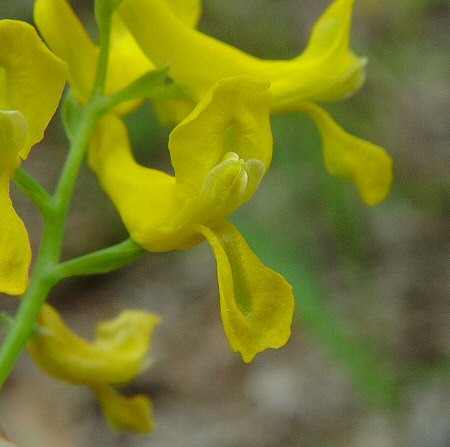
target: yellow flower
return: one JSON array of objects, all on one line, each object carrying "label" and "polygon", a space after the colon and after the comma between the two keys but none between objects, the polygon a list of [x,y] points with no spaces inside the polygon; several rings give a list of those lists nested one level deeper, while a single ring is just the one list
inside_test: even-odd
[{"label": "yellow flower", "polygon": [[189,248],[207,239],[212,246],[217,262],[222,317],[226,334],[233,350],[240,352],[245,362],[250,362],[257,353],[267,348],[277,348],[283,346],[289,338],[294,305],[291,287],[280,275],[264,266],[248,246],[236,228],[224,219],[252,197],[271,161],[272,151],[272,139],[269,116],[270,95],[268,91],[269,83],[246,77],[219,80],[207,93],[188,117],[173,130],[169,139],[169,148],[175,176],[138,165],[132,155],[125,126],[117,116],[109,115],[102,120],[93,135],[89,156],[90,165],[96,172],[103,187],[116,206],[132,238],[149,251],[164,251]]},{"label": "yellow flower", "polygon": [[97,327],[95,340],[91,342],[79,337],[66,326],[55,309],[46,304],[42,308],[38,322],[39,328],[38,334],[29,341],[28,349],[35,362],[52,377],[75,384],[89,386],[97,395],[105,415],[112,426],[119,430],[129,430],[137,432],[147,432],[152,430],[151,403],[147,396],[139,395],[130,398],[124,397],[115,391],[112,385],[119,385],[130,381],[145,368],[145,358],[151,342],[153,329],[159,324],[160,319],[155,315],[147,312],[135,310],[126,310],[113,320],[100,323]]},{"label": "yellow flower", "polygon": [[[86,103],[93,87],[99,51],[97,46],[88,35],[83,26],[66,0],[37,0],[35,4],[34,17],[36,25],[47,43],[54,53],[67,62],[69,70],[69,80],[76,98],[82,104]],[[110,94],[119,91],[155,67],[142,52],[132,36],[122,22],[119,16],[115,13],[113,20],[107,79],[105,93]],[[172,12],[181,20],[189,26],[195,26],[200,15],[200,0],[164,0]],[[126,113],[135,107],[140,101],[132,101],[118,106],[116,112]]]},{"label": "yellow flower", "polygon": [[[335,101],[353,94],[363,84],[366,59],[358,57],[349,49],[349,39],[353,0],[335,0],[315,23],[309,42],[304,52],[292,60],[264,60],[254,57],[185,25],[172,12],[164,0],[123,0],[117,11],[143,51],[156,66],[163,66],[169,63],[169,75],[183,87],[192,104],[196,103],[215,82],[221,78],[245,75],[271,82],[271,114],[298,110],[308,113],[317,123],[323,139],[327,140],[327,153],[335,152],[333,158],[338,159],[342,155],[339,145],[332,144],[334,140],[345,132],[336,123],[323,127],[323,116],[317,121],[318,114],[311,111],[305,104],[314,101]],[[367,180],[356,184],[363,199],[369,206],[382,201],[388,193],[392,179],[391,159],[381,148],[374,152],[373,145],[360,139],[353,139],[353,143],[345,155],[347,168],[344,175],[352,179],[359,175],[351,170],[355,166],[367,176]],[[342,175],[340,170],[329,170],[333,174]],[[374,183],[378,184],[375,192],[369,187]],[[331,117],[327,115],[327,121],[331,121]]]},{"label": "yellow flower", "polygon": [[21,161],[27,157],[31,147],[43,138],[43,133],[58,105],[65,82],[66,72],[65,64],[58,59],[45,47],[32,26],[24,22],[11,20],[0,20],[0,207],[1,211],[0,224],[0,291],[13,295],[20,295],[25,291],[28,280],[28,270],[31,258],[31,251],[27,232],[22,221],[15,212],[9,196],[9,183]]}]

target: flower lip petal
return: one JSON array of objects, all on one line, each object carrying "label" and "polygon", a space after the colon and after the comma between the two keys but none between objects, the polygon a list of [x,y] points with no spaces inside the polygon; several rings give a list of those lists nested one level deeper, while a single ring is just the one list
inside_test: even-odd
[{"label": "flower lip petal", "polygon": [[212,221],[224,218],[231,214],[242,204],[247,192],[249,178],[244,162],[237,157],[237,153],[232,155],[227,154],[224,160],[212,169],[207,175],[201,191],[196,200],[195,207],[195,212],[191,219],[196,223]]},{"label": "flower lip petal", "polygon": [[251,250],[242,236],[234,226],[225,220],[212,225],[196,227],[208,240],[216,257],[219,283],[221,311],[225,332],[232,349],[241,353],[244,362],[251,362],[257,353],[269,348],[276,349],[286,344],[289,338],[294,309],[294,301],[292,288],[281,275],[266,267]]}]

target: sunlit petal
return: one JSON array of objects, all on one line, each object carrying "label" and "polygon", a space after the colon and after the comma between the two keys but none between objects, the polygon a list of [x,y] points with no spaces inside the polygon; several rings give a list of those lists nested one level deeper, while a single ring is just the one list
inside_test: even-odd
[{"label": "sunlit petal", "polygon": [[24,293],[26,289],[28,281],[28,271],[31,260],[31,250],[27,232],[23,222],[18,216],[13,207],[9,195],[9,180],[0,175],[0,207],[1,211],[0,224],[1,229],[0,236],[0,292],[12,295],[20,295]]},{"label": "sunlit petal", "polygon": [[25,291],[28,280],[28,271],[31,259],[31,249],[26,228],[14,209],[9,196],[9,183],[20,160],[19,154],[27,140],[28,132],[28,125],[22,114],[16,111],[0,111],[0,229],[0,292],[12,295],[20,295]]}]

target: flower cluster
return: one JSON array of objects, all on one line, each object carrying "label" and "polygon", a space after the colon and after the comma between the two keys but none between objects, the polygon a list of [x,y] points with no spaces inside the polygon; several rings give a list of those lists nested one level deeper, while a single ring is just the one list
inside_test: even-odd
[{"label": "flower cluster", "polygon": [[[106,60],[104,85],[100,100],[112,100],[97,115],[89,139],[88,162],[119,213],[132,239],[142,249],[153,252],[187,249],[207,240],[211,246],[217,262],[221,312],[225,333],[233,350],[240,353],[244,362],[249,362],[262,350],[281,347],[288,341],[294,309],[293,290],[282,276],[265,266],[251,250],[242,235],[226,218],[254,196],[272,160],[271,114],[298,111],[308,114],[317,124],[323,140],[325,165],[331,174],[352,179],[365,203],[372,206],[383,200],[390,189],[393,162],[383,149],[345,132],[318,103],[340,100],[356,92],[363,83],[365,58],[358,57],[348,48],[353,0],[335,0],[315,23],[306,50],[293,60],[260,60],[196,30],[201,11],[201,0],[95,0],[98,26],[107,30],[107,58],[102,61],[102,49],[92,41],[66,0],[35,0],[35,23],[50,50],[43,44],[31,25],[16,21],[0,20],[0,211],[0,291],[18,296],[27,289],[31,252],[25,227],[13,208],[9,196],[9,182],[33,145],[42,139],[43,132],[56,109],[67,77],[76,111],[66,122],[69,136],[76,134],[80,116],[92,105],[98,72]],[[160,318],[143,311],[126,311],[116,319],[99,325],[94,342],[83,340],[66,327],[56,310],[45,304],[40,311],[37,333],[27,344],[31,355],[46,372],[59,379],[93,388],[112,427],[137,431],[152,430],[150,401],[142,396],[124,398],[111,387],[127,382],[142,371],[152,332]],[[151,99],[160,120],[176,124],[170,135],[168,144],[174,175],[139,165],[134,158],[123,117],[146,99]],[[148,87],[148,74],[167,74],[171,81]],[[90,273],[109,270],[99,266]]]}]

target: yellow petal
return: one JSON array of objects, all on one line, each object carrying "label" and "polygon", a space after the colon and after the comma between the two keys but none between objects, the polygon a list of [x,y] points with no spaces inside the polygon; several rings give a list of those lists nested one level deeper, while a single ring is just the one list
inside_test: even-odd
[{"label": "yellow petal", "polygon": [[272,151],[272,138],[269,119],[267,83],[254,80],[248,77],[221,80],[191,114],[173,130],[168,141],[176,176],[172,177],[162,172],[138,165],[132,156],[126,128],[118,117],[110,115],[102,119],[94,133],[89,153],[89,163],[96,172],[103,187],[117,208],[132,239],[150,251],[162,251],[190,248],[204,239],[195,229],[195,225],[224,219],[253,196],[270,162]]},{"label": "yellow petal", "polygon": [[42,139],[44,131],[56,109],[65,83],[66,69],[65,64],[54,56],[45,46],[32,26],[24,22],[12,20],[0,20],[0,198],[0,206],[2,213],[0,224],[2,231],[0,235],[0,291],[15,295],[22,294],[27,287],[29,266],[31,259],[31,250],[27,232],[23,223],[14,210],[9,195],[9,183],[22,158],[26,158],[32,146]]},{"label": "yellow petal", "polygon": [[[108,74],[105,92],[109,94],[119,91],[144,74],[154,69],[154,64],[150,61],[137,44],[132,35],[125,26],[122,20],[118,14],[114,14],[111,35],[111,49],[109,57],[109,61]],[[201,0],[166,0],[172,10],[177,16],[181,20],[188,26],[195,27],[200,17],[201,11]],[[177,112],[179,109],[178,116],[187,108],[185,102],[177,101],[175,106],[170,107],[166,100],[159,100],[159,108],[164,116],[165,109],[174,107]],[[141,102],[139,101],[131,101],[121,105],[115,109],[116,113],[128,113]],[[180,120],[185,117],[192,108],[192,105],[188,112],[184,114]]]},{"label": "yellow petal", "polygon": [[153,99],[152,102],[154,111],[157,118],[160,123],[165,126],[174,125],[178,124],[192,111],[196,104],[194,101],[186,99],[186,100],[157,99]]},{"label": "yellow petal", "polygon": [[307,58],[326,58],[329,53],[339,52],[346,53],[349,44],[351,23],[352,8],[355,0],[334,0],[330,5],[315,23],[307,47],[300,57]]},{"label": "yellow petal", "polygon": [[[147,168],[136,163],[132,155],[127,130],[123,122],[116,115],[108,115],[99,122],[91,140],[89,152],[89,164],[96,173],[102,186],[117,208],[132,239],[151,251],[163,251],[172,249],[177,246],[178,242],[171,229],[178,213],[181,212],[182,204],[175,191],[175,178],[163,172],[153,169]],[[168,243],[170,248],[165,247]]]},{"label": "yellow petal", "polygon": [[202,2],[201,0],[166,0],[169,6],[176,16],[184,23],[192,28],[196,27],[201,16]]},{"label": "yellow petal", "polygon": [[41,40],[32,26],[24,22],[12,20],[0,20],[0,110],[19,110],[28,123],[28,131],[27,140],[21,150],[20,157],[23,159],[27,157],[31,147],[43,138],[43,133],[55,111],[58,105],[64,85],[66,76],[66,65],[52,54]]},{"label": "yellow petal", "polygon": [[28,271],[31,259],[31,250],[27,232],[22,221],[15,212],[9,196],[9,183],[20,161],[19,154],[27,141],[28,127],[26,120],[20,112],[14,111],[5,112],[0,110],[0,208],[1,212],[0,219],[0,291],[12,295],[20,295],[26,290],[28,279]]},{"label": "yellow petal", "polygon": [[330,115],[321,108],[313,104],[309,103],[303,106],[302,110],[313,118],[319,129],[323,141],[325,162],[328,170],[331,174],[350,179],[354,182],[362,198],[367,205],[375,205],[384,200],[389,192],[392,181],[392,159],[383,148],[347,133],[332,119]]},{"label": "yellow petal", "polygon": [[198,228],[208,240],[212,247],[217,261],[218,276],[220,293],[221,313],[225,331],[232,349],[241,353],[244,362],[250,362],[256,354],[268,348],[278,348],[286,344],[289,338],[294,308],[294,299],[291,287],[282,276],[265,266],[250,249],[242,236],[234,226],[225,221],[209,226],[199,226]]},{"label": "yellow petal", "polygon": [[115,384],[129,381],[139,373],[144,365],[144,360],[151,343],[151,337],[154,327],[159,324],[159,317],[147,312],[135,310],[126,310],[113,320],[100,323],[97,328],[95,340],[90,342],[78,336],[66,326],[55,309],[48,305],[43,305],[39,319],[40,332],[28,342],[28,349],[33,358],[39,366],[53,377],[76,384],[87,384],[106,383]]},{"label": "yellow petal", "polygon": [[155,68],[151,61],[146,57],[137,44],[131,34],[125,26],[119,16],[116,13],[113,17],[111,36],[111,48],[109,61],[108,74],[105,92],[109,94],[119,91],[141,76]]},{"label": "yellow petal", "polygon": [[[203,237],[193,229],[192,222],[203,217],[201,206],[208,207],[214,199],[209,200],[207,192],[199,200],[198,195],[177,186],[173,177],[160,171],[139,165],[132,156],[126,126],[116,115],[108,115],[99,122],[91,140],[89,154],[89,163],[96,173],[102,186],[117,208],[132,239],[150,251],[165,251],[190,247],[202,241]],[[221,181],[225,189],[240,173],[240,166],[235,172],[226,172],[217,180],[212,179],[210,189]],[[217,186],[216,191],[220,194],[220,186]]]},{"label": "yellow petal", "polygon": [[34,19],[37,27],[48,45],[55,54],[67,63],[68,67],[68,78],[75,95],[81,103],[85,103],[92,89],[97,62],[98,50],[84,29],[66,0],[36,0],[34,8]]},{"label": "yellow petal", "polygon": [[[160,123],[164,125],[174,125],[180,122],[191,112],[196,103],[187,98],[183,100],[157,99],[152,99],[152,103],[154,108],[155,113]],[[201,0],[166,0],[171,10],[183,23],[189,27],[195,28],[200,18],[202,7]],[[134,67],[136,58],[146,57],[138,45],[134,42],[134,52],[140,51],[140,54],[136,56],[135,54],[125,55],[126,48],[120,52],[121,56],[117,57],[118,67],[123,69],[123,56],[129,57],[130,65]],[[119,18],[118,13],[114,17],[113,25]],[[111,73],[115,73],[114,67],[111,67]],[[121,76],[120,70],[118,70],[119,76]],[[113,30],[113,37],[115,36],[114,29]],[[131,32],[127,34],[131,37]]]},{"label": "yellow petal", "polygon": [[208,173],[221,162],[227,153],[234,152],[241,158],[245,160],[256,159],[261,161],[268,170],[272,155],[272,137],[269,114],[270,95],[268,91],[269,84],[246,76],[219,80],[209,91],[189,116],[178,125],[171,133],[169,139],[169,148],[174,169],[177,183],[184,183],[197,190],[202,186]]},{"label": "yellow petal", "polygon": [[247,55],[234,48],[195,30],[183,23],[177,15],[175,15],[165,0],[124,0],[119,7],[118,11],[130,31],[143,51],[156,66],[162,67],[169,63],[170,70],[169,74],[175,81],[188,88],[193,100],[197,101],[201,99],[208,89],[218,80],[225,77],[231,77],[244,74],[253,75],[252,64],[247,64]]},{"label": "yellow petal", "polygon": [[0,238],[0,292],[12,295],[20,295],[24,293],[26,289],[28,281],[28,271],[31,260],[31,250],[27,231],[22,221],[15,212],[9,197],[9,180],[5,179],[4,176],[0,176],[0,207],[1,211],[0,224],[1,229]]},{"label": "yellow petal", "polygon": [[0,110],[0,176],[9,179],[13,177],[15,169],[19,166],[20,162],[19,156],[28,139],[29,129],[28,123],[22,113],[16,110]]},{"label": "yellow petal", "polygon": [[272,112],[282,112],[294,109],[303,101],[319,100],[328,101],[344,97],[358,89],[364,78],[363,67],[366,59],[358,58],[348,49],[352,7],[354,0],[335,0],[316,23],[307,49],[298,57],[288,61],[278,60],[264,60],[254,57],[220,41],[188,27],[180,21],[163,0],[123,0],[118,11],[144,52],[160,68],[169,62],[169,75],[177,82],[185,87],[185,91],[194,100],[198,101],[218,79],[244,75],[272,82]]},{"label": "yellow petal", "polygon": [[113,388],[107,385],[96,385],[92,387],[96,394],[105,415],[111,427],[119,431],[129,431],[137,433],[147,433],[153,431],[153,424],[152,405],[150,399],[144,395],[139,395],[131,397],[125,397],[116,392]]}]

